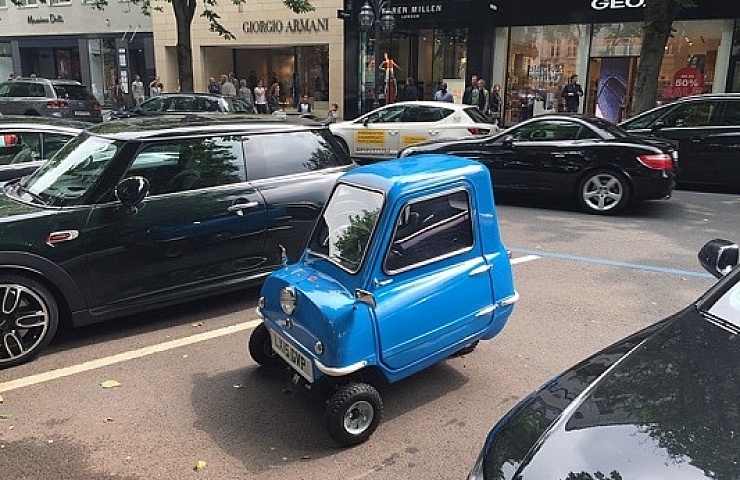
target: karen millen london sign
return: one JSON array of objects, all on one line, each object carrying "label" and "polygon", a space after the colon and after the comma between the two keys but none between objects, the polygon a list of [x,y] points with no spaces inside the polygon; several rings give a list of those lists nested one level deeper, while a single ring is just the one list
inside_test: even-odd
[{"label": "karen millen london sign", "polygon": [[293,19],[285,21],[279,20],[247,21],[243,22],[243,31],[248,34],[257,33],[314,33],[327,32],[329,29],[329,22],[328,18],[311,19],[300,18],[302,19]]}]

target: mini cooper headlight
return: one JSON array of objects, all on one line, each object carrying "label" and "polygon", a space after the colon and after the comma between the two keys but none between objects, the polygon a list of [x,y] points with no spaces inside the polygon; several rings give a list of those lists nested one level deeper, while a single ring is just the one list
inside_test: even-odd
[{"label": "mini cooper headlight", "polygon": [[283,311],[288,315],[292,315],[295,310],[297,305],[296,294],[293,288],[289,287],[286,287],[281,290],[280,295],[280,304]]}]

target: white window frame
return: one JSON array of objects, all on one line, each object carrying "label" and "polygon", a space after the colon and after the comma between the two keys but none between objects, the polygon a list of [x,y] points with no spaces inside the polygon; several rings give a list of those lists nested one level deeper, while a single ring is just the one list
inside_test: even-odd
[{"label": "white window frame", "polygon": [[0,0],[0,9],[7,9],[8,7],[8,0]]},{"label": "white window frame", "polygon": [[72,0],[49,0],[49,5],[53,7],[62,6],[67,6],[72,4]]},{"label": "white window frame", "polygon": [[22,0],[21,8],[38,8],[39,6],[39,1],[37,0]]}]

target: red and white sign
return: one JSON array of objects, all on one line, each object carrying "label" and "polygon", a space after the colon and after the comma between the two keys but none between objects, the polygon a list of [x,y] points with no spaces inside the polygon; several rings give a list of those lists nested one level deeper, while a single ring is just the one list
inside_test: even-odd
[{"label": "red and white sign", "polygon": [[703,93],[703,76],[702,71],[696,68],[686,67],[677,71],[674,75],[672,81],[671,86],[664,89],[664,97],[669,98],[678,98]]}]

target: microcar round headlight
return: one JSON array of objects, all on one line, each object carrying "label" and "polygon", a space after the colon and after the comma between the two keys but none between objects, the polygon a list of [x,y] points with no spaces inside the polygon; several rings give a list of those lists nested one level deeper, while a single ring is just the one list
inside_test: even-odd
[{"label": "microcar round headlight", "polygon": [[297,305],[296,294],[293,288],[289,287],[286,287],[281,290],[280,295],[280,304],[283,311],[288,315],[292,315]]}]

